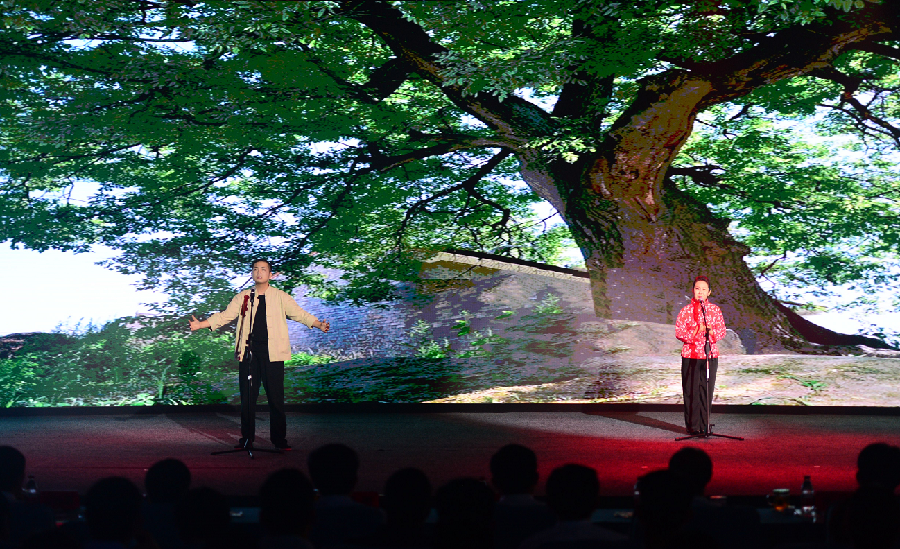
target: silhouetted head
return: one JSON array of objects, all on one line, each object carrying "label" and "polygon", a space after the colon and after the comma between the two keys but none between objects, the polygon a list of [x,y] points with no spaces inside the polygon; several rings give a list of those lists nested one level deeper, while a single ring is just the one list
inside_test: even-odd
[{"label": "silhouetted head", "polygon": [[713,466],[712,461],[708,454],[700,448],[692,447],[684,447],[671,456],[668,466],[669,470],[681,476],[688,484],[693,496],[699,496],[703,495],[706,485],[710,482],[713,472]]},{"label": "silhouetted head", "polygon": [[24,454],[15,448],[10,446],[0,446],[0,491],[16,493],[21,489],[25,477],[26,461]]},{"label": "silhouetted head", "polygon": [[145,487],[148,499],[154,503],[175,503],[190,488],[191,478],[190,470],[181,460],[169,458],[157,462],[149,468],[145,476]]},{"label": "silhouetted head", "polygon": [[857,461],[857,471],[856,478],[860,486],[880,486],[893,492],[900,484],[900,448],[884,443],[874,443],[867,446],[859,453]]},{"label": "silhouetted head", "polygon": [[221,538],[229,529],[231,519],[229,502],[225,496],[212,488],[202,487],[189,490],[183,494],[176,505],[175,512],[175,521],[181,539],[188,545],[202,545]]},{"label": "silhouetted head", "polygon": [[272,473],[261,486],[259,494],[260,500],[260,523],[271,535],[280,536],[306,536],[313,521],[315,496],[313,486],[309,479],[299,469],[287,468]]},{"label": "silhouetted head", "polygon": [[91,538],[100,541],[117,541],[128,545],[133,538],[140,524],[142,496],[138,487],[131,481],[122,477],[109,477],[97,481],[87,492],[84,503],[85,511],[85,519]]},{"label": "silhouetted head", "polygon": [[657,470],[644,475],[638,479],[637,488],[639,493],[635,511],[635,515],[647,537],[657,537],[671,536],[676,532],[686,523],[690,516],[690,510],[693,497],[687,482],[679,475],[670,470]]},{"label": "silhouetted head", "polygon": [[395,472],[390,476],[385,484],[383,506],[387,515],[388,522],[394,524],[423,525],[430,514],[432,502],[432,486],[425,473],[418,468],[405,468]]},{"label": "silhouetted head", "polygon": [[307,463],[310,476],[314,486],[318,489],[321,495],[349,495],[356,485],[358,478],[359,459],[355,451],[346,445],[334,443],[325,445],[318,448],[309,455]]},{"label": "silhouetted head", "polygon": [[547,504],[560,520],[567,521],[588,519],[596,508],[599,494],[599,481],[595,469],[580,464],[567,464],[553,470],[548,477],[546,484],[546,494]]},{"label": "silhouetted head", "polygon": [[517,444],[510,444],[503,447],[493,455],[490,461],[491,481],[494,487],[503,495],[518,494],[532,494],[538,482],[537,456],[530,448]]},{"label": "silhouetted head", "polygon": [[435,525],[435,545],[440,549],[490,549],[493,545],[493,515],[494,493],[484,482],[471,478],[454,479],[438,489],[435,495],[435,508],[437,512],[437,521]]}]

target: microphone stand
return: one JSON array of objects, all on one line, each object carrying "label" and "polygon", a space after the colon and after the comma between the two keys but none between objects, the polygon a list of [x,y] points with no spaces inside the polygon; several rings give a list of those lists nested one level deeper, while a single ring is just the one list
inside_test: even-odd
[{"label": "microphone stand", "polygon": [[706,328],[704,333],[705,339],[704,349],[706,369],[705,367],[706,379],[705,378],[706,389],[707,413],[707,425],[705,430],[699,433],[677,438],[674,440],[679,441],[692,439],[716,437],[737,440],[744,440],[742,437],[713,433],[711,428],[715,425],[710,423],[711,412],[712,394],[710,384],[710,378],[709,365],[711,349],[711,343],[709,339],[709,327],[705,307],[705,301],[701,301],[701,309],[703,316],[703,321]]}]

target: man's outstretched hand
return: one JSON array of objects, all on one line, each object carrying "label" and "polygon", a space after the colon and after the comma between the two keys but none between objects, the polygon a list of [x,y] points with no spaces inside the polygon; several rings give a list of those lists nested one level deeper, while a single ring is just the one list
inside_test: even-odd
[{"label": "man's outstretched hand", "polygon": [[197,320],[195,316],[191,314],[191,319],[189,323],[191,331],[195,331],[199,329],[211,327],[208,320],[201,321]]},{"label": "man's outstretched hand", "polygon": [[317,320],[312,326],[312,327],[320,329],[323,333],[327,333],[330,329],[330,323],[326,320]]}]

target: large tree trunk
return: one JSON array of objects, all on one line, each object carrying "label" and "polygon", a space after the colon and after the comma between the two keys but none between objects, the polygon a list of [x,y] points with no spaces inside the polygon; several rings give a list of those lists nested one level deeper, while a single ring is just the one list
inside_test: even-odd
[{"label": "large tree trunk", "polygon": [[[650,214],[642,197],[619,194],[612,199],[590,192],[570,193],[567,200],[559,200],[556,204],[581,248],[589,271],[596,314],[604,318],[645,321],[672,324],[681,307],[690,302],[692,282],[697,275],[707,275],[711,281],[711,300],[721,307],[728,327],[737,332],[750,354],[785,351],[812,351],[811,343],[821,345],[867,345],[873,347],[887,347],[877,339],[839,333],[814,325],[773,298],[762,289],[743,259],[751,250],[728,233],[728,221],[715,217],[707,206],[680,190],[670,178],[663,178],[659,193],[658,207]],[[546,183],[555,176],[559,188],[569,188],[566,182],[579,179],[578,166],[556,163],[552,168],[553,175],[523,166],[523,172],[532,180],[539,179]],[[590,173],[580,173],[582,180],[591,178]]]},{"label": "large tree trunk", "polygon": [[[772,298],[764,292],[743,260],[749,249],[733,239],[727,230],[727,223],[713,217],[706,206],[693,200],[667,179],[661,193],[661,207],[655,218],[649,218],[636,200],[617,202],[614,209],[621,238],[620,259],[612,266],[606,267],[593,260],[592,271],[604,270],[604,275],[592,275],[596,295],[605,292],[605,299],[595,300],[597,314],[612,318],[638,320],[672,324],[681,307],[690,301],[693,280],[698,275],[707,275],[711,282],[711,300],[721,307],[728,326],[737,332],[750,352],[768,352],[800,347],[805,343]],[[597,256],[597,246],[585,236],[580,239],[589,256]],[[571,225],[582,226],[586,220]]]},{"label": "large tree trunk", "polygon": [[700,104],[712,86],[683,74],[649,83],[642,94],[609,132],[600,151],[571,164],[561,161],[543,161],[538,157],[521,156],[523,175],[533,189],[558,208],[582,251],[591,279],[595,311],[600,317],[673,323],[680,308],[690,300],[693,277],[702,274],[711,278],[712,300],[722,308],[727,324],[739,334],[750,352],[765,352],[799,347],[806,343],[771,297],[762,290],[742,258],[751,250],[733,239],[727,230],[727,223],[715,218],[704,204],[695,201],[666,178],[666,172],[690,133]]}]

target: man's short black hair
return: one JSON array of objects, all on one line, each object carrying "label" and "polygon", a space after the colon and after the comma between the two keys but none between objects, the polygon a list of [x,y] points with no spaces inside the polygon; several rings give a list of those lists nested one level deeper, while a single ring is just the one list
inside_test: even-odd
[{"label": "man's short black hair", "polygon": [[337,443],[331,443],[320,447],[312,451],[307,458],[308,471],[312,482],[322,495],[349,495],[353,490],[358,480],[359,459],[357,454],[351,447]]},{"label": "man's short black hair", "polygon": [[711,480],[713,472],[713,464],[709,454],[697,447],[685,446],[671,456],[668,466],[668,469],[681,476],[688,484],[691,490],[694,495],[702,495],[706,486]]},{"label": "man's short black hair", "polygon": [[881,486],[891,491],[895,490],[900,483],[900,448],[883,442],[869,444],[861,450],[858,456],[857,463],[858,470],[856,477],[860,486],[876,485]]},{"label": "man's short black hair", "polygon": [[189,468],[180,460],[173,458],[168,458],[157,462],[150,467],[145,476],[145,486],[148,498],[151,502],[170,503],[175,503],[183,494],[189,490],[191,481],[191,474]]},{"label": "man's short black hair", "polygon": [[503,494],[522,494],[531,493],[538,481],[538,469],[537,458],[533,450],[518,444],[510,444],[503,447],[492,456],[490,462],[490,469],[494,486]]},{"label": "man's short black hair", "polygon": [[87,493],[84,500],[85,518],[91,537],[100,541],[119,541],[125,544],[133,537],[140,521],[142,496],[138,487],[131,481],[123,477],[106,477],[94,483]]},{"label": "man's short black hair", "polygon": [[0,446],[0,490],[14,492],[21,488],[25,476],[26,460],[24,454],[15,448],[10,446]]},{"label": "man's short black hair", "polygon": [[251,270],[257,263],[261,262],[265,262],[267,265],[271,273],[273,270],[273,268],[270,262],[266,259],[259,258],[254,260],[253,260],[251,264]]},{"label": "man's short black hair", "polygon": [[300,470],[293,468],[285,468],[270,474],[260,488],[259,494],[260,510],[260,522],[267,531],[276,536],[282,536],[303,534],[314,520],[315,510],[315,494],[312,482]]},{"label": "man's short black hair", "polygon": [[597,505],[599,493],[599,482],[596,470],[590,467],[578,464],[566,464],[553,470],[547,479],[546,488],[547,504],[560,520],[567,521],[588,519]]}]

